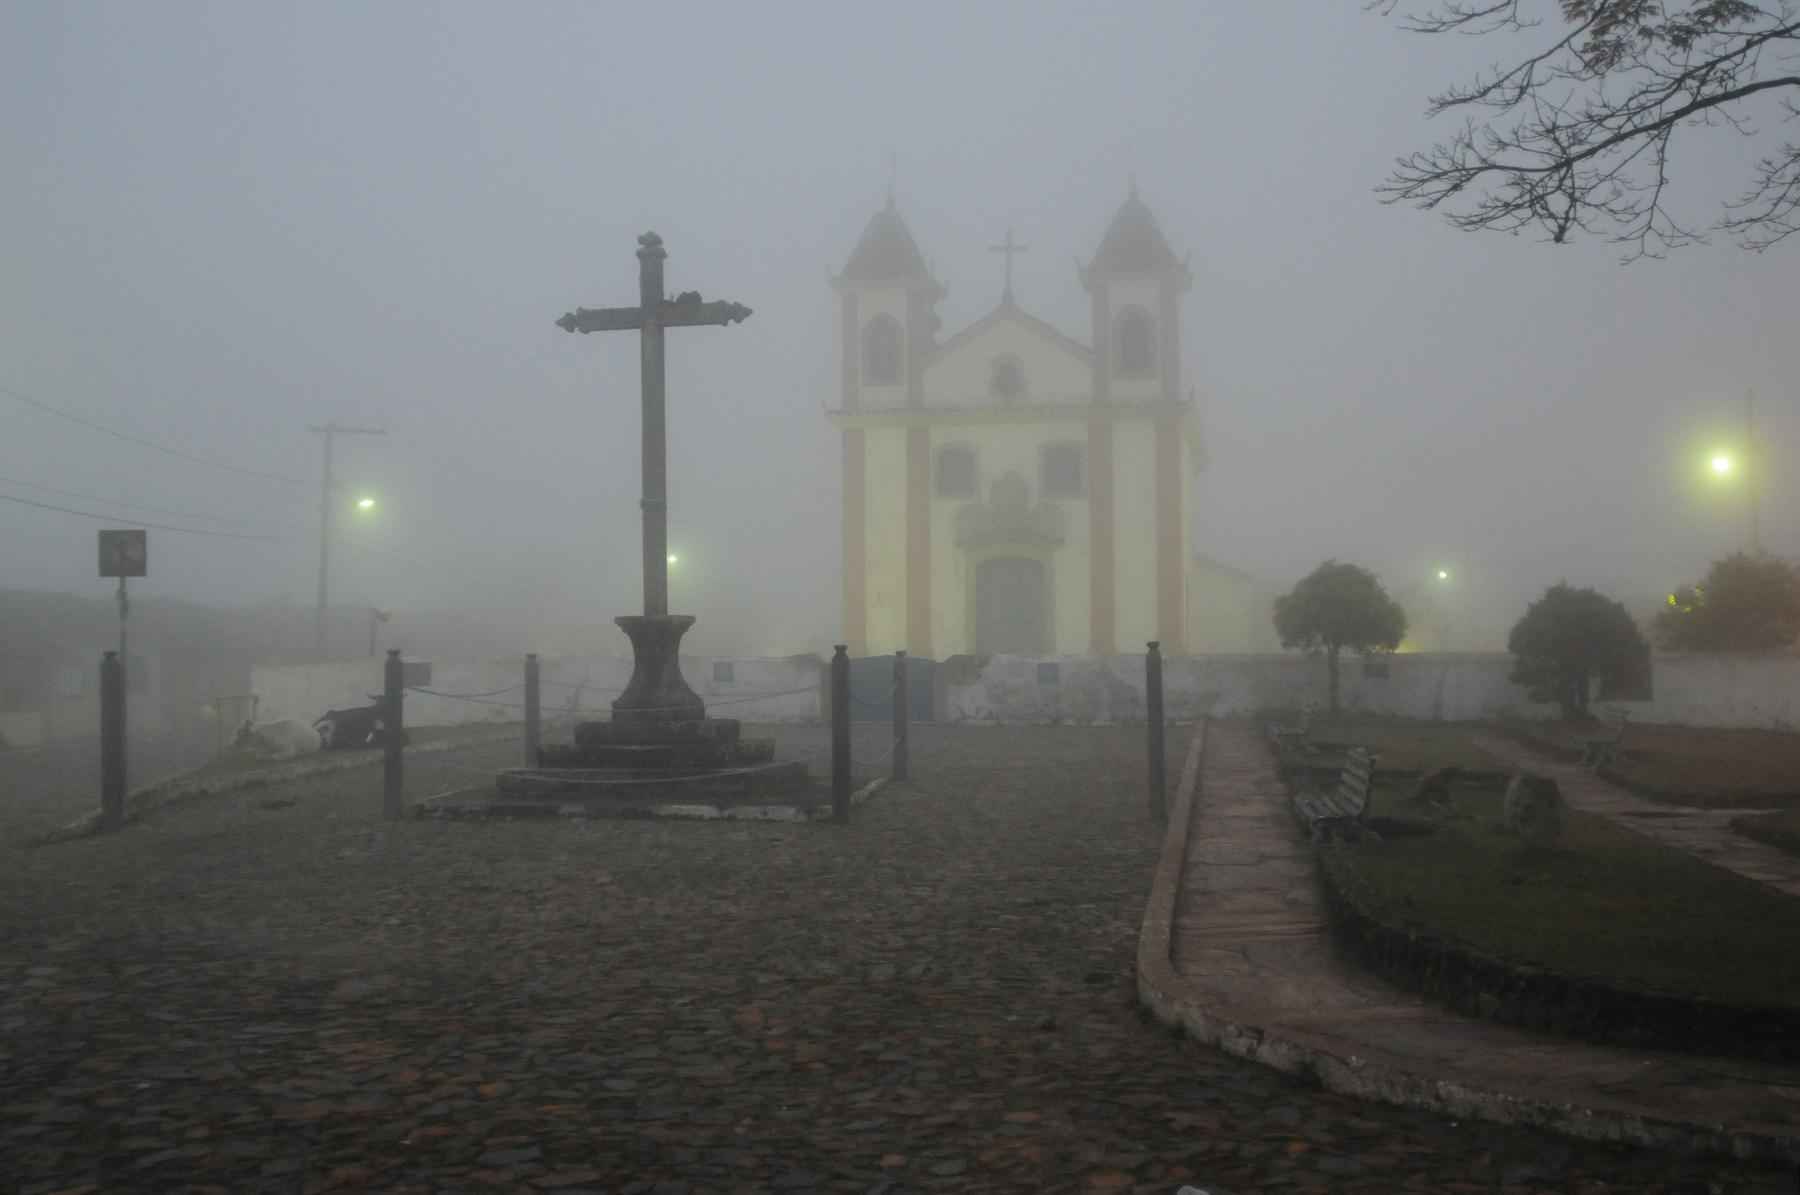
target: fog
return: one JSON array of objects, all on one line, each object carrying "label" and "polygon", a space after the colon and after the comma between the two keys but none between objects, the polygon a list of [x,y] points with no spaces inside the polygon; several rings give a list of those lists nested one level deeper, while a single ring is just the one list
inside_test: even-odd
[{"label": "fog", "polygon": [[[1748,254],[1723,241],[1624,267],[1619,245],[1465,233],[1372,194],[1395,157],[1443,133],[1422,116],[1427,96],[1506,53],[1498,42],[1413,37],[1358,6],[1171,4],[798,5],[10,5],[0,17],[0,147],[12,185],[0,189],[0,493],[81,510],[278,539],[262,541],[151,530],[151,571],[138,593],[222,603],[312,602],[317,554],[321,422],[379,425],[389,434],[339,442],[344,491],[378,496],[374,515],[344,518],[333,561],[333,603],[472,613],[529,625],[587,625],[624,648],[605,621],[638,606],[638,350],[634,334],[569,336],[553,324],[568,309],[636,303],[635,236],[652,228],[667,242],[669,287],[750,305],[746,325],[669,332],[672,607],[701,615],[695,648],[751,654],[815,649],[837,634],[840,612],[836,359],[830,285],[891,183],[900,210],[950,296],[938,307],[948,335],[998,301],[1006,230],[1031,246],[1014,267],[1020,304],[1086,342],[1089,306],[1077,276],[1133,181],[1195,276],[1184,310],[1185,378],[1202,402],[1210,463],[1200,480],[1194,547],[1282,589],[1328,556],[1371,566],[1395,589],[1447,565],[1484,626],[1503,628],[1549,582],[1594,584],[1638,609],[1745,541],[1742,491],[1696,484],[1700,459],[1736,434],[1744,392],[1754,387],[1764,460],[1762,539],[1774,553],[1795,553],[1792,393],[1800,248]],[[91,519],[0,502],[1,585],[100,596]],[[1718,131],[1681,148],[1675,201],[1703,223],[1756,147]],[[105,435],[18,401],[21,395],[197,457],[294,480],[249,476]]]}]

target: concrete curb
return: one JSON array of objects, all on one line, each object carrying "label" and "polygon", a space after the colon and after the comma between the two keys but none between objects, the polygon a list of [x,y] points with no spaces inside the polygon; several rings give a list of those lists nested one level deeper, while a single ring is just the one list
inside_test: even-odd
[{"label": "concrete curb", "polygon": [[[382,751],[372,751],[351,756],[317,760],[305,759],[288,766],[244,771],[199,779],[204,768],[178,773],[128,793],[126,800],[125,819],[127,826],[154,812],[183,805],[199,799],[320,776],[381,763],[384,758]],[[512,729],[503,734],[481,736],[453,742],[430,742],[406,748],[406,756],[425,755],[510,741],[520,736],[522,729]],[[98,834],[100,814],[98,809],[41,837],[29,845],[43,846]]]},{"label": "concrete curb", "polygon": [[1200,788],[1206,729],[1204,722],[1196,732],[1185,762],[1140,933],[1137,962],[1138,1000],[1161,1022],[1228,1053],[1291,1074],[1307,1076],[1331,1091],[1461,1118],[1531,1126],[1582,1139],[1694,1153],[1724,1154],[1738,1159],[1790,1163],[1800,1161],[1800,1137],[1736,1131],[1727,1126],[1687,1123],[1539,1098],[1414,1072],[1382,1057],[1345,1053],[1341,1045],[1298,1030],[1265,1026],[1248,1010],[1208,1007],[1173,969],[1172,953],[1177,901],[1187,862],[1189,831]]}]

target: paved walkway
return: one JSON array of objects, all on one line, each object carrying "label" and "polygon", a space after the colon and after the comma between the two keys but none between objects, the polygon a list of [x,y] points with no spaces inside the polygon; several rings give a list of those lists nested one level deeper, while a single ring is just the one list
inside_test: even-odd
[{"label": "paved walkway", "polygon": [[1731,818],[1762,810],[1685,808],[1638,797],[1581,766],[1559,762],[1496,734],[1472,735],[1473,743],[1511,768],[1528,770],[1554,779],[1571,808],[1605,816],[1633,830],[1793,896],[1800,897],[1800,858],[1734,832],[1729,826]]},{"label": "paved walkway", "polygon": [[1768,1139],[1800,1140],[1800,1067],[1773,1067],[1746,1061],[1609,1048],[1552,1038],[1457,1015],[1390,986],[1334,952],[1314,878],[1312,850],[1287,809],[1287,796],[1266,747],[1246,724],[1217,723],[1210,730],[1202,781],[1189,828],[1188,852],[1173,921],[1172,954],[1176,974],[1210,1016],[1270,1039],[1285,1039],[1368,1088],[1407,1093],[1410,1101],[1470,1107],[1597,1136],[1613,1123],[1630,1140],[1640,1127],[1692,1126],[1701,1137],[1723,1125]]}]

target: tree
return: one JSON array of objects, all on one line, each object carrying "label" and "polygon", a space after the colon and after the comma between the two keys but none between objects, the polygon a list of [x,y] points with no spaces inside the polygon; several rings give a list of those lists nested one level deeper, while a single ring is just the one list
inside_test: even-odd
[{"label": "tree", "polygon": [[1792,566],[1778,559],[1739,553],[1713,563],[1703,582],[1677,590],[1656,618],[1654,629],[1659,642],[1668,649],[1705,652],[1724,651],[1772,651],[1791,647],[1800,633],[1800,580]]},{"label": "tree", "polygon": [[[1764,123],[1800,117],[1800,73],[1794,66],[1800,43],[1800,15],[1794,0],[1758,4],[1730,0],[1552,0],[1559,13],[1547,22],[1524,0],[1435,0],[1423,13],[1404,17],[1405,28],[1419,33],[1514,36],[1532,42],[1511,61],[1430,98],[1427,114],[1463,113],[1463,127],[1428,150],[1404,156],[1378,191],[1386,202],[1412,202],[1425,209],[1444,207],[1451,224],[1466,231],[1541,228],[1558,244],[1579,232],[1609,231],[1615,240],[1633,246],[1630,257],[1648,256],[1704,239],[1705,231],[1678,219],[1667,208],[1676,136],[1724,128],[1749,138],[1764,138]],[[1754,250],[1767,249],[1800,229],[1800,141],[1764,141],[1734,200],[1726,200],[1710,226]],[[1371,0],[1369,7],[1392,13],[1404,0]]]},{"label": "tree", "polygon": [[1388,596],[1374,574],[1355,565],[1328,560],[1274,603],[1273,619],[1283,647],[1324,652],[1328,661],[1330,711],[1336,713],[1339,707],[1339,654],[1345,647],[1364,653],[1396,649],[1406,630],[1406,616],[1401,606]]},{"label": "tree", "polygon": [[1624,606],[1589,588],[1577,589],[1561,582],[1545,592],[1510,631],[1508,649],[1516,657],[1511,679],[1529,687],[1534,700],[1556,700],[1566,720],[1586,716],[1590,683],[1596,676],[1604,682],[1623,683],[1631,679],[1648,645]]}]

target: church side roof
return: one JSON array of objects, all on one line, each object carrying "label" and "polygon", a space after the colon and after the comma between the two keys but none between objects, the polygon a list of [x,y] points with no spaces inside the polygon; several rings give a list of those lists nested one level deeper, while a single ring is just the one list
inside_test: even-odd
[{"label": "church side roof", "polygon": [[1115,214],[1089,268],[1090,273],[1098,275],[1155,274],[1182,268],[1153,214],[1134,189]]},{"label": "church side roof", "polygon": [[841,281],[858,282],[930,281],[930,273],[913,237],[892,200],[871,218],[839,277]]},{"label": "church side roof", "polygon": [[1051,341],[1086,362],[1092,362],[1092,348],[1069,336],[1046,321],[1029,313],[1010,300],[1003,300],[998,306],[980,319],[960,330],[938,346],[933,359],[943,358],[999,322],[1010,319]]}]

